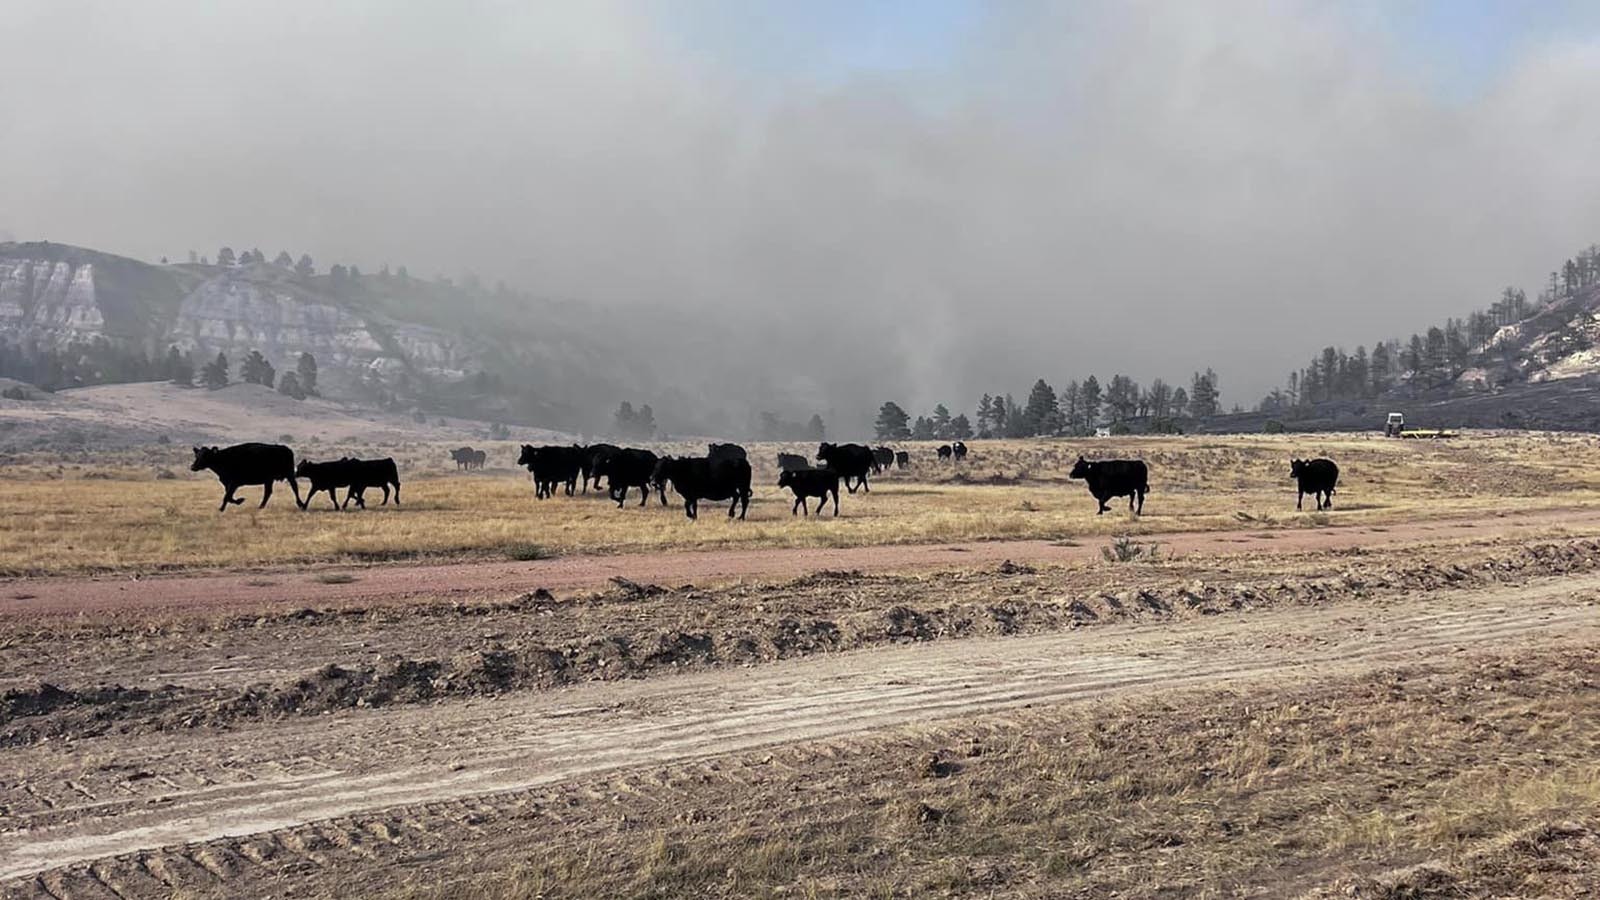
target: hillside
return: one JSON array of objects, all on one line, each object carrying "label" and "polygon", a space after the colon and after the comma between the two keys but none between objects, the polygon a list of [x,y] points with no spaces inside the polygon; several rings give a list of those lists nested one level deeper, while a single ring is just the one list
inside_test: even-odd
[{"label": "hillside", "polygon": [[[410,415],[381,412],[359,405],[317,398],[298,401],[259,385],[235,384],[217,391],[181,387],[165,382],[145,382],[78,388],[50,393],[32,392],[26,401],[0,397],[0,455],[35,450],[106,452],[117,448],[164,442],[179,447],[196,444],[280,439],[387,447],[409,442],[475,442],[498,437],[537,442],[573,440],[573,435],[521,427],[504,436],[495,436],[486,422],[428,416],[420,422]],[[0,379],[0,386],[13,383]]]},{"label": "hillside", "polygon": [[1600,247],[1593,245],[1558,267],[1537,299],[1530,303],[1522,290],[1507,287],[1494,305],[1412,335],[1407,341],[1385,340],[1347,355],[1343,348],[1327,347],[1258,404],[1257,412],[1220,418],[1204,425],[1206,430],[1253,430],[1274,421],[1299,429],[1377,428],[1388,411],[1405,412],[1409,423],[1438,427],[1505,427],[1600,430],[1600,413],[1595,404],[1600,385]]},{"label": "hillside", "polygon": [[252,351],[260,351],[281,372],[291,370],[302,352],[315,356],[321,393],[399,412],[447,414],[571,430],[603,430],[620,401],[653,405],[662,426],[685,433],[754,414],[739,404],[765,403],[798,411],[814,400],[768,384],[757,397],[726,352],[739,328],[727,320],[709,322],[633,309],[625,315],[583,304],[548,301],[507,290],[408,277],[404,270],[366,275],[339,265],[320,275],[256,258],[241,265],[153,264],[61,243],[0,243],[0,364],[0,374],[56,388],[161,378],[160,362],[171,346],[190,356],[197,369],[220,353],[229,357],[237,381],[240,362]]}]

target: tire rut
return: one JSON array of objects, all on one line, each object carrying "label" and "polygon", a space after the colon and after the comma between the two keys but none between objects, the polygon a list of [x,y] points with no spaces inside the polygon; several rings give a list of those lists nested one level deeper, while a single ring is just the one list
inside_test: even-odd
[{"label": "tire rut", "polygon": [[[217,735],[127,737],[81,743],[115,758],[116,765],[149,775],[127,799],[84,800],[105,790],[73,773],[42,793],[77,800],[8,811],[10,822],[0,833],[0,894],[8,896],[147,896],[179,890],[218,890],[244,873],[322,865],[344,857],[380,862],[481,830],[484,823],[515,811],[528,789],[616,771],[621,785],[670,792],[674,772],[631,782],[641,770],[671,765],[737,774],[711,758],[781,744],[816,742],[820,753],[839,752],[855,735],[945,718],[1138,692],[1221,685],[1261,678],[1294,679],[1415,662],[1431,655],[1526,640],[1592,639],[1600,630],[1600,606],[1572,595],[1600,587],[1599,572],[1516,586],[1435,594],[1425,609],[1395,600],[1290,609],[1257,618],[1221,617],[1173,626],[1122,625],[1041,635],[892,647],[778,663],[747,671],[716,671],[418,708],[356,711],[301,724],[252,726]],[[43,748],[29,751],[41,764],[53,758]]]}]

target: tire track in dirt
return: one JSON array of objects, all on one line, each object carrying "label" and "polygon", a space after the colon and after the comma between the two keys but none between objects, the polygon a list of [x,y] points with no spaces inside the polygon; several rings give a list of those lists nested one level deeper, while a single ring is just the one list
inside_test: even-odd
[{"label": "tire track in dirt", "polygon": [[7,891],[83,896],[224,883],[239,868],[321,865],[342,855],[382,854],[415,831],[408,848],[440,828],[473,830],[527,789],[610,772],[636,771],[782,744],[837,740],[907,724],[1113,695],[1271,678],[1298,679],[1419,661],[1437,655],[1524,641],[1593,640],[1600,632],[1600,606],[1573,594],[1600,590],[1600,573],[1509,587],[1438,594],[1424,606],[1401,601],[1294,608],[1259,618],[1222,616],[1174,627],[1111,626],[1078,632],[895,647],[778,663],[746,671],[716,671],[416,708],[357,711],[301,722],[277,722],[206,734],[120,736],[79,742],[76,751],[104,757],[112,771],[140,771],[140,789],[116,798],[50,746],[19,750],[7,766],[66,802],[10,806],[0,838],[0,879],[14,879]]},{"label": "tire track in dirt", "polygon": [[[799,548],[735,549],[599,556],[576,556],[529,562],[472,562],[426,565],[389,564],[356,568],[355,581],[329,584],[318,579],[329,567],[301,567],[263,577],[262,573],[162,575],[136,579],[129,577],[16,579],[0,589],[0,617],[172,615],[406,601],[420,597],[463,600],[513,596],[543,588],[559,594],[596,589],[619,577],[639,582],[706,585],[748,578],[791,578],[825,569],[894,572],[996,565],[1003,561],[1045,565],[1098,560],[1107,537],[1082,537],[1072,546],[1044,540],[1018,540],[941,544],[899,544],[827,549]],[[1334,525],[1318,528],[1263,530],[1259,528],[1135,535],[1137,541],[1161,543],[1164,554],[1230,555],[1266,551],[1276,553],[1313,552],[1453,540],[1526,537],[1554,528],[1600,532],[1600,508],[1575,507],[1524,512],[1515,511],[1388,525]]]}]

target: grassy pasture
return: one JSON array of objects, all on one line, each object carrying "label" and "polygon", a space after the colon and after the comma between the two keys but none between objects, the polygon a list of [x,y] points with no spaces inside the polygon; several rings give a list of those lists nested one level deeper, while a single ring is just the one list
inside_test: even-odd
[{"label": "grassy pasture", "polygon": [[[280,484],[266,510],[254,510],[259,489],[241,489],[246,504],[218,514],[221,488],[210,473],[189,473],[187,447],[153,446],[93,458],[10,458],[0,468],[0,575],[8,576],[426,558],[534,558],[549,553],[619,553],[738,547],[830,547],[1015,538],[1067,539],[1170,531],[1315,527],[1331,523],[1379,524],[1478,513],[1600,504],[1600,438],[1587,435],[1476,432],[1450,441],[1404,441],[1365,435],[1195,436],[971,442],[972,456],[961,467],[936,462],[932,444],[907,444],[915,465],[876,480],[872,494],[843,495],[840,518],[805,519],[790,516],[791,496],[775,488],[777,450],[814,451],[814,447],[750,445],[757,485],[748,521],[729,523],[722,504],[703,503],[699,522],[688,522],[670,492],[671,506],[621,509],[593,494],[537,502],[512,444],[489,444],[490,467],[482,472],[456,473],[445,445],[409,444],[388,448],[296,444],[299,456],[316,459],[347,453],[396,456],[404,479],[405,506],[333,512],[322,494],[308,514],[295,510],[287,485]],[[1079,452],[1094,458],[1139,457],[1152,465],[1152,488],[1142,519],[1129,518],[1125,503],[1099,518],[1084,486],[1064,477]],[[1339,462],[1342,472],[1336,510],[1296,512],[1288,459],[1326,454]],[[663,445],[665,452],[704,452],[698,445]]]}]

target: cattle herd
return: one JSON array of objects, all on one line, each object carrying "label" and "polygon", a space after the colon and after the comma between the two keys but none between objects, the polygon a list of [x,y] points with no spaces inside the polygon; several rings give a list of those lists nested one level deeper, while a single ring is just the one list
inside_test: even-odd
[{"label": "cattle herd", "polygon": [[[538,500],[549,498],[562,489],[567,496],[603,487],[621,509],[633,489],[640,490],[639,507],[647,505],[652,491],[664,507],[669,486],[682,500],[687,518],[697,519],[699,501],[729,502],[728,517],[744,518],[752,496],[752,471],[745,448],[733,443],[711,443],[704,457],[659,456],[651,450],[602,443],[583,446],[522,446],[517,463],[530,471]],[[264,491],[258,508],[266,506],[276,481],[287,480],[300,509],[306,510],[315,494],[325,490],[334,509],[344,509],[353,500],[362,509],[367,489],[382,489],[384,506],[392,493],[397,506],[400,502],[398,467],[392,458],[363,460],[348,457],[326,462],[296,461],[292,449],[280,444],[244,443],[226,447],[195,447],[192,471],[214,471],[225,490],[219,510],[245,502],[234,495],[238,487],[260,485]],[[778,452],[779,488],[791,490],[795,500],[790,513],[811,515],[808,501],[815,497],[819,516],[830,497],[837,517],[841,482],[849,493],[870,493],[869,475],[909,466],[909,453],[888,448],[823,442],[818,447],[815,466],[802,454]],[[1149,486],[1149,468],[1143,460],[1089,460],[1079,455],[1068,477],[1085,482],[1102,515],[1112,498],[1128,496],[1130,513],[1140,515]],[[1318,512],[1331,507],[1340,470],[1332,460],[1291,459],[1290,477],[1298,483],[1297,509],[1303,509],[1303,495],[1312,493]],[[483,468],[488,453],[463,446],[449,452],[459,469]],[[939,460],[962,461],[969,451],[958,441],[936,448]],[[297,479],[309,480],[309,490],[302,499]],[[337,489],[346,490],[343,504],[338,503]]]}]

